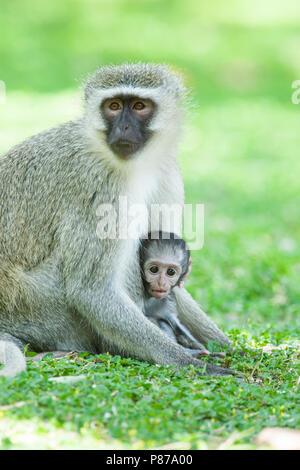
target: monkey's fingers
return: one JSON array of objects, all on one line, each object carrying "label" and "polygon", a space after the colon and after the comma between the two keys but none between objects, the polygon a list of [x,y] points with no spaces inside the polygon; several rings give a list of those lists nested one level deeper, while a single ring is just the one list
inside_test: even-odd
[{"label": "monkey's fingers", "polygon": [[206,349],[202,349],[204,350],[199,350],[199,354],[200,356],[202,355],[207,356],[211,355],[210,351]]},{"label": "monkey's fingers", "polygon": [[210,356],[224,358],[226,357],[226,353],[222,352],[214,352],[209,354],[212,355]]},{"label": "monkey's fingers", "polygon": [[194,357],[199,358],[201,358],[201,356],[209,356],[211,353],[206,349],[197,349],[185,348],[186,351]]},{"label": "monkey's fingers", "polygon": [[224,358],[226,357],[226,353],[222,352],[211,352],[206,349],[193,349],[185,348],[192,356],[197,358],[201,358],[201,356],[208,356]]}]

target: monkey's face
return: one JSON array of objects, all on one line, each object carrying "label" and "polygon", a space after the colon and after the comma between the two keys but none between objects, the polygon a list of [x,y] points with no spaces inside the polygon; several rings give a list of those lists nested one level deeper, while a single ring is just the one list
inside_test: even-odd
[{"label": "monkey's face", "polygon": [[144,268],[144,276],[146,287],[148,292],[151,296],[156,298],[161,299],[165,297],[170,293],[172,288],[176,285],[180,277],[182,271],[181,266],[173,261],[160,259],[158,260],[153,259],[146,262]]},{"label": "monkey's face", "polygon": [[113,152],[119,157],[123,159],[128,159],[145,145],[151,134],[148,126],[155,110],[155,105],[153,101],[149,99],[143,99],[136,96],[122,95],[107,99],[102,103],[101,108],[102,116],[106,124],[105,134],[107,143]]}]

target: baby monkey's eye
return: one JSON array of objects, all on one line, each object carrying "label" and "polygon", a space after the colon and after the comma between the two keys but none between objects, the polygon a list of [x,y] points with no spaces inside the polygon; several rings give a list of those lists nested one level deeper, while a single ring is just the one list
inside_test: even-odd
[{"label": "baby monkey's eye", "polygon": [[169,276],[173,276],[177,273],[176,272],[173,268],[168,268],[167,271],[167,275]]},{"label": "baby monkey's eye", "polygon": [[115,102],[112,102],[109,106],[110,109],[114,111],[119,110],[120,108],[120,107],[119,103]]},{"label": "baby monkey's eye", "polygon": [[152,266],[151,265],[150,270],[152,273],[157,273],[158,271],[158,267],[156,266]]},{"label": "baby monkey's eye", "polygon": [[143,110],[145,108],[145,104],[141,102],[136,102],[133,107],[134,109],[139,110]]}]

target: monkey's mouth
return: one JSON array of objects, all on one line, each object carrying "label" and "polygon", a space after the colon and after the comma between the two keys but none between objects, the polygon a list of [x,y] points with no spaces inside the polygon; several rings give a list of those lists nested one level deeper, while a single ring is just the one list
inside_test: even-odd
[{"label": "monkey's mouth", "polygon": [[138,151],[140,147],[140,144],[138,143],[123,139],[121,139],[111,144],[111,148],[112,150],[115,154],[123,159],[127,159],[131,157],[134,153]]},{"label": "monkey's mouth", "polygon": [[153,297],[155,297],[159,299],[164,297],[168,295],[168,290],[161,290],[155,289],[151,289],[151,293]]}]

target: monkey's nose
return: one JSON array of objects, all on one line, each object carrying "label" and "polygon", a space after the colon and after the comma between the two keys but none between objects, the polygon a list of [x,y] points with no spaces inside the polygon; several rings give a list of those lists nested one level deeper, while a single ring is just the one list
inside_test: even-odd
[{"label": "monkey's nose", "polygon": [[121,141],[128,141],[132,143],[135,143],[134,135],[130,126],[126,124],[126,125],[117,126],[113,132],[112,132],[110,137],[111,143],[115,143]]},{"label": "monkey's nose", "polygon": [[158,284],[159,288],[164,290],[167,289],[168,285],[165,279],[163,278],[165,277],[159,277],[158,282]]},{"label": "monkey's nose", "polygon": [[120,139],[124,138],[124,137],[128,131],[129,127],[128,125],[121,125],[123,126],[118,126],[116,130],[116,134],[115,132],[117,138],[122,138]]}]

